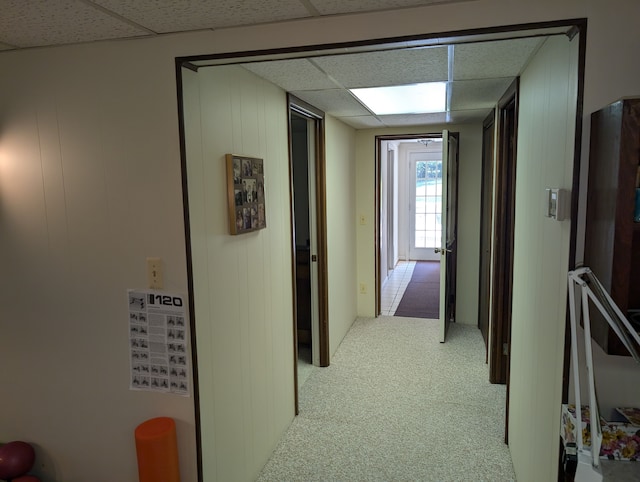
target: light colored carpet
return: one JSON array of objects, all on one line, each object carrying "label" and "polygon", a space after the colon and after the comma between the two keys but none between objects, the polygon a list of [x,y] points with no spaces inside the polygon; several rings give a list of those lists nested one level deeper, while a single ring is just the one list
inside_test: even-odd
[{"label": "light colored carpet", "polygon": [[483,340],[476,327],[452,324],[447,344],[438,343],[438,322],[414,318],[380,317],[376,319],[358,319],[341,344],[328,368],[315,368],[300,391],[300,411],[259,476],[258,481],[505,481],[516,480],[508,449],[503,442],[504,428],[505,386],[489,384]]}]

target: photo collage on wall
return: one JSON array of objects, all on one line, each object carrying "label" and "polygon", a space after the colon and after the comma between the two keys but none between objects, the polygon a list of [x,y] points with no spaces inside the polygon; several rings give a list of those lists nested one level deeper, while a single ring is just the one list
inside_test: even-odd
[{"label": "photo collage on wall", "polygon": [[266,224],[264,172],[264,165],[262,159],[226,154],[227,168],[227,179],[229,203],[230,234],[240,234],[265,228]]}]

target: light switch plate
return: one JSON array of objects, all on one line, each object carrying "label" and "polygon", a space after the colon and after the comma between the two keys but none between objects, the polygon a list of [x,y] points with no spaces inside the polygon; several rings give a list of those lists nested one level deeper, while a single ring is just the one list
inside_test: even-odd
[{"label": "light switch plate", "polygon": [[148,257],[146,261],[147,261],[147,272],[148,284],[150,289],[163,289],[163,280],[162,265],[161,258],[155,257]]},{"label": "light switch plate", "polygon": [[546,216],[561,222],[566,218],[567,198],[568,198],[566,190],[557,188],[546,188],[546,195],[547,204],[546,211]]}]

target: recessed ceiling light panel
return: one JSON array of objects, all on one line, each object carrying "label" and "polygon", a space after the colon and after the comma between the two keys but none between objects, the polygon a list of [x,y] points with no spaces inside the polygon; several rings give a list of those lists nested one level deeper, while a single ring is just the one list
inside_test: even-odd
[{"label": "recessed ceiling light panel", "polygon": [[446,82],[427,83],[373,88],[351,89],[352,93],[376,115],[407,114],[442,112],[446,111]]}]

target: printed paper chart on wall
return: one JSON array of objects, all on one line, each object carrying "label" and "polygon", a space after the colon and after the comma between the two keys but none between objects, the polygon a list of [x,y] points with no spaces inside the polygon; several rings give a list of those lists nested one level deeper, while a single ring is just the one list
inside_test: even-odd
[{"label": "printed paper chart on wall", "polygon": [[185,299],[183,295],[151,290],[128,290],[129,311],[130,355],[131,368],[130,377],[130,389],[174,393],[189,396],[190,375],[188,355],[189,325]]}]

